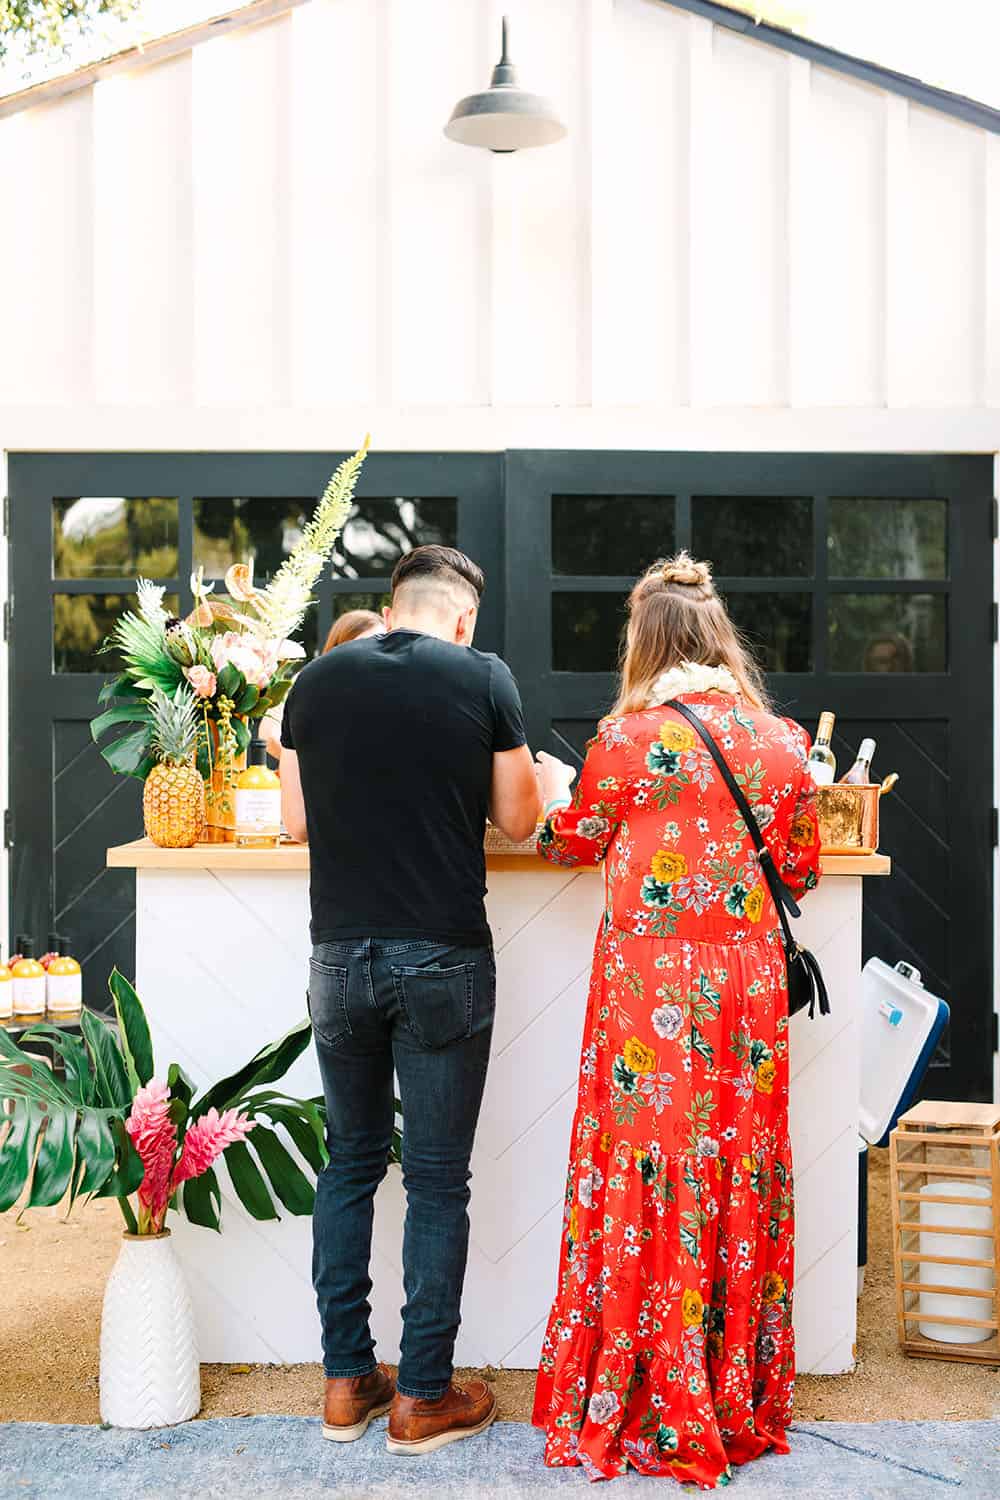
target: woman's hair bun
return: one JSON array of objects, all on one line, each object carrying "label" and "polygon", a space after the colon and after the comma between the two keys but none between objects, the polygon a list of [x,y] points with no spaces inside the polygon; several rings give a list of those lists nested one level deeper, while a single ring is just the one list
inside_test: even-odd
[{"label": "woman's hair bun", "polygon": [[712,583],[711,569],[708,563],[693,559],[687,552],[682,550],[675,556],[664,561],[661,570],[661,575],[665,584],[673,584],[688,586],[710,587]]}]

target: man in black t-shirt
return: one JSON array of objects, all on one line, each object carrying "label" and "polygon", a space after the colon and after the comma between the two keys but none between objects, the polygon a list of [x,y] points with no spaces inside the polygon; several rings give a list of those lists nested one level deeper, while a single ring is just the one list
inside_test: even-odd
[{"label": "man in black t-shirt", "polygon": [[[390,1409],[389,1450],[419,1454],[484,1430],[495,1418],[495,1401],[484,1381],[461,1389],[451,1384],[468,1242],[469,1163],[488,1063],[495,1002],[495,967],[485,905],[485,817],[516,841],[531,835],[540,807],[515,681],[502,661],[471,646],[483,581],[481,570],[456,549],[429,545],[405,555],[394,572],[386,635],[347,643],[303,668],[288,699],[282,729],[282,807],[287,831],[310,844],[312,935],[310,1009],[326,1104],[329,1163],[319,1176],[314,1217],[313,1274],[322,1324],[326,1389],[323,1435],[339,1442],[361,1437],[373,1416]],[[368,1296],[374,1194],[385,1173],[394,1124],[394,1070],[398,1079],[403,1115],[403,1173],[408,1202],[403,1245],[405,1304],[398,1383],[375,1363]]]}]

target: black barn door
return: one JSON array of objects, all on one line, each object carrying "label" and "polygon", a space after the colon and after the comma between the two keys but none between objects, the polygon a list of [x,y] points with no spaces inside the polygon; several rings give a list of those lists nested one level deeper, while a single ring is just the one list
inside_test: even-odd
[{"label": "black barn door", "polygon": [[[134,873],[105,868],[105,850],[141,835],[141,787],[132,779],[113,776],[92,744],[89,727],[110,662],[95,654],[141,574],[165,585],[171,607],[189,610],[191,568],[203,565],[206,578],[221,578],[230,561],[253,559],[258,580],[276,571],[342,454],[69,455],[13,456],[9,465],[12,546],[11,801],[11,938],[23,931],[43,942],[50,928],[67,933],[83,963],[86,1001],[102,1006],[112,965],[134,973]],[[393,566],[402,552],[424,542],[454,543],[482,561],[489,579],[476,639],[485,649],[503,649],[501,460],[498,455],[374,454],[367,459],[358,489],[358,501],[302,636],[311,655],[336,614],[353,607],[379,607]]]},{"label": "black barn door", "polygon": [[637,572],[681,545],[710,561],[737,624],[758,649],[779,707],[812,728],[824,707],[838,713],[836,755],[845,769],[864,734],[878,740],[876,772],[900,772],[899,791],[884,805],[882,846],[895,863],[892,879],[865,882],[865,954],[907,960],[920,969],[928,987],[951,1001],[953,1020],[929,1081],[930,1093],[987,1100],[992,1089],[992,460],[898,456],[642,454],[522,451],[507,456],[508,658],[522,685],[533,742],[578,762],[596,721],[612,701],[624,598]]}]

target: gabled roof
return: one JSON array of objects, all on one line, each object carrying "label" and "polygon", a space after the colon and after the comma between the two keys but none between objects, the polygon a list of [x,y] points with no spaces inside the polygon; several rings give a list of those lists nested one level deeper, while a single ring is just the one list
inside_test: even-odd
[{"label": "gabled roof", "polygon": [[[818,65],[896,94],[990,132],[1000,134],[1000,111],[983,103],[825,45],[769,23],[757,22],[744,10],[712,0],[658,0],[662,4],[704,17],[715,25],[804,58]],[[0,118],[87,87],[111,74],[182,53],[203,41],[265,21],[306,2],[302,0],[253,0],[199,23],[30,86],[0,98]]]},{"label": "gabled roof", "polygon": [[817,65],[910,99],[917,103],[993,133],[1000,133],[1000,110],[956,93],[927,84],[918,79],[824,45],[774,25],[756,21],[747,13],[713,0],[659,0],[664,4],[704,17],[716,25],[807,59]]}]

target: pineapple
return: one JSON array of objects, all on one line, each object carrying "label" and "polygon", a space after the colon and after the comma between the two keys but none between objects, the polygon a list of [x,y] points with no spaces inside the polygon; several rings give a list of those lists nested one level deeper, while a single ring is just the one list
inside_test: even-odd
[{"label": "pineapple", "polygon": [[145,829],[149,838],[159,847],[184,848],[195,844],[202,832],[205,820],[204,782],[196,767],[195,755],[198,727],[196,698],[186,684],[181,684],[171,698],[158,688],[154,689],[151,701],[153,723],[152,744],[158,764],[149,772],[144,785],[143,808]]}]

